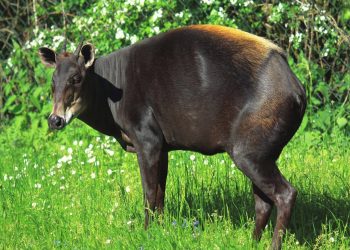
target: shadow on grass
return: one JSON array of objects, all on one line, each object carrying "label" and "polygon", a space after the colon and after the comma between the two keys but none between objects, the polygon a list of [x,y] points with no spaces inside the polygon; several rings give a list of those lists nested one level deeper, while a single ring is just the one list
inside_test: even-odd
[{"label": "shadow on grass", "polygon": [[[210,220],[214,221],[218,218],[229,218],[234,227],[246,227],[248,220],[254,220],[255,213],[253,196],[250,188],[250,184],[246,183],[243,187],[237,187],[219,186],[219,188],[213,189],[202,187],[195,190],[191,189],[183,194],[181,203],[181,194],[174,192],[167,197],[167,209],[171,216],[178,218],[195,218],[201,221]],[[329,194],[319,194],[315,193],[311,195],[299,190],[297,201],[294,208],[289,228],[289,232],[295,234],[296,239],[302,244],[306,243],[312,245],[316,242],[317,238],[320,234],[328,233],[337,230],[346,237],[350,237],[350,227],[346,226],[350,224],[350,200],[344,199],[334,198]],[[276,221],[276,209],[274,209],[269,222],[274,226]]]},{"label": "shadow on grass", "polygon": [[342,198],[335,198],[330,194],[319,194],[315,193],[311,195],[300,191],[298,197],[293,213],[290,225],[290,231],[295,234],[297,239],[302,243],[307,242],[311,244],[315,243],[318,236],[323,233],[331,232],[334,230],[340,230],[345,237],[350,237],[350,229],[348,226],[350,222],[350,200]]}]

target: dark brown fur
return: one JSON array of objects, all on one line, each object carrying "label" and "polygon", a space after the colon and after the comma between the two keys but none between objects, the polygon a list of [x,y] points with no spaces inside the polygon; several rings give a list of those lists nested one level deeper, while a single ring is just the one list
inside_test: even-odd
[{"label": "dark brown fur", "polygon": [[[270,215],[273,204],[277,207],[277,218],[272,246],[275,250],[281,247],[281,237],[287,226],[296,196],[296,191],[282,176],[275,163],[282,150],[297,130],[304,114],[306,104],[305,91],[289,67],[284,52],[277,46],[265,39],[231,28],[208,25],[198,25],[173,30],[99,58],[92,63],[94,54],[92,45],[79,46],[78,52],[55,61],[53,52],[45,47],[40,50],[43,62],[48,65],[55,65],[55,106],[59,107],[58,100],[66,100],[61,110],[68,110],[62,115],[54,113],[49,118],[50,127],[61,129],[68,122],[64,120],[69,110],[78,111],[73,115],[101,132],[115,137],[125,150],[137,153],[140,169],[145,200],[145,228],[149,222],[149,209],[163,211],[168,162],[168,152],[177,149],[195,151],[210,155],[222,152],[227,152],[242,172],[252,181],[256,214],[256,226],[254,230],[254,238],[259,239]],[[67,92],[75,86],[80,86],[74,93],[73,101],[67,104]],[[76,74],[81,74],[82,81],[70,85],[66,83]],[[74,105],[79,102],[79,109]]]}]

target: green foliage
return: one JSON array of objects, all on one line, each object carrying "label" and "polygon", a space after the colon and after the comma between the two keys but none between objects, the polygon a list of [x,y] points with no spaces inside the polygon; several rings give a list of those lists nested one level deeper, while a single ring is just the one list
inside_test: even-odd
[{"label": "green foliage", "polygon": [[[304,3],[300,1],[280,1],[275,4],[255,1],[233,0],[217,1],[213,0],[169,1],[145,0],[113,1],[66,1],[62,2],[58,1],[36,1],[36,11],[37,23],[28,29],[31,39],[20,45],[14,41],[12,54],[3,64],[2,86],[0,90],[0,114],[5,122],[20,116],[25,116],[27,121],[42,124],[51,107],[50,92],[51,70],[44,68],[38,60],[37,49],[41,46],[47,46],[58,50],[63,42],[65,31],[68,38],[68,50],[74,50],[81,35],[96,46],[98,55],[102,55],[134,43],[140,40],[177,27],[191,24],[206,23],[219,24],[239,28],[255,34],[267,37],[285,49],[290,56],[289,61],[293,70],[307,90],[308,100],[307,119],[304,123],[304,129],[315,129],[322,133],[328,133],[334,130],[350,131],[350,107],[349,103],[350,79],[350,68],[349,24],[348,12],[350,7],[345,1],[336,0],[330,1],[317,1],[317,3]],[[67,25],[63,27],[64,19]]]}]

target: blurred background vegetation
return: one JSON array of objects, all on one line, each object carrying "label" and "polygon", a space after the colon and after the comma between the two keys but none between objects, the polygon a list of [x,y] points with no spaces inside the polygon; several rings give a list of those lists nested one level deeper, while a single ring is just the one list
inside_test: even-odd
[{"label": "blurred background vegetation", "polygon": [[0,91],[0,129],[9,125],[16,126],[20,129],[47,127],[46,119],[51,109],[50,83],[52,70],[47,69],[40,63],[37,52],[39,47],[46,46],[60,50],[66,36],[68,40],[68,50],[74,50],[81,36],[96,46],[98,55],[102,55],[176,27],[192,24],[209,23],[235,27],[268,38],[288,52],[290,65],[307,90],[308,100],[307,113],[300,130],[306,130],[306,141],[318,142],[325,134],[329,135],[335,132],[348,135],[350,130],[350,107],[349,103],[350,85],[350,0],[285,1],[217,0],[172,0],[168,1],[148,0],[129,0],[125,1],[103,0],[92,1],[80,0],[0,0],[0,76],[1,80]]}]

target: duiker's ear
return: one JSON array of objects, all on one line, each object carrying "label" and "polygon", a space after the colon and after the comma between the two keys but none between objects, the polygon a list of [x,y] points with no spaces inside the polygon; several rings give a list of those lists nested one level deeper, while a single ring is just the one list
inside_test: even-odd
[{"label": "duiker's ear", "polygon": [[86,68],[90,67],[93,63],[95,58],[94,46],[91,44],[84,44],[81,49],[80,54],[84,59],[84,63]]},{"label": "duiker's ear", "polygon": [[56,52],[51,49],[46,47],[43,47],[39,48],[39,55],[43,64],[49,67],[55,67],[56,65]]}]

